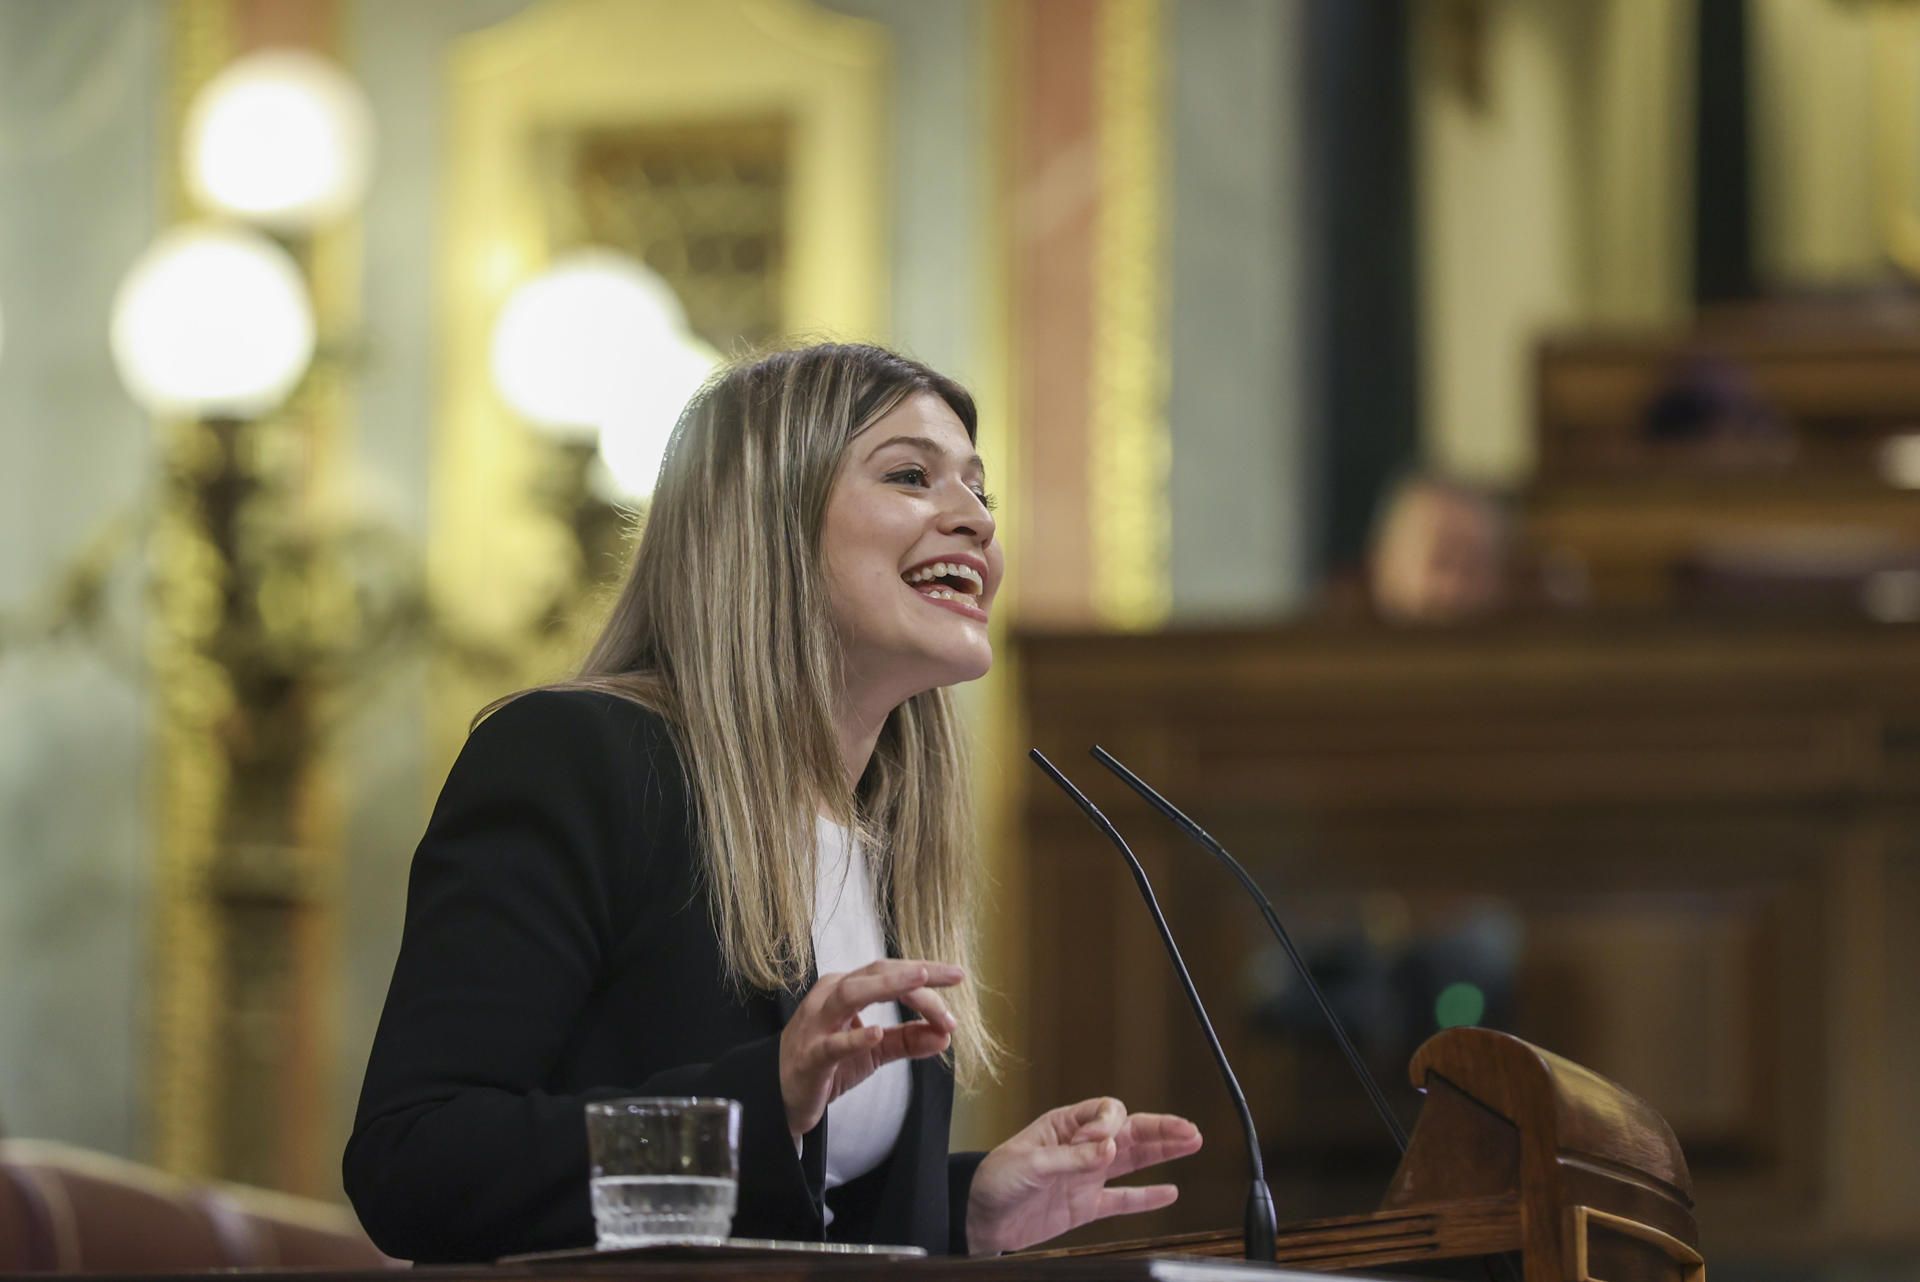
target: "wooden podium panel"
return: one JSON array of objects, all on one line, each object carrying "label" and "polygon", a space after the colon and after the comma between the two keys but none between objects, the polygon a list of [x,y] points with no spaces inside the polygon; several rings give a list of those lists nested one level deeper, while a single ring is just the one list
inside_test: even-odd
[{"label": "wooden podium panel", "polygon": [[[1686,1161],[1670,1128],[1649,1104],[1589,1070],[1501,1032],[1457,1026],[1431,1037],[1409,1065],[1409,1079],[1425,1099],[1416,1125],[1379,1210],[1279,1227],[1274,1254],[1278,1264],[1345,1274],[1368,1268],[1388,1268],[1421,1276],[1453,1277],[1477,1271],[1493,1282],[1688,1282],[1705,1276]],[[1240,1234],[1223,1232],[1048,1252],[1052,1257],[1125,1257],[1176,1249],[1229,1256],[1245,1250]]]},{"label": "wooden podium panel", "polygon": [[[1444,976],[1450,943],[1491,939],[1501,961],[1485,984],[1486,1019],[1623,1084],[1667,1117],[1690,1161],[1706,1255],[1793,1262],[1920,1247],[1915,1103],[1901,1084],[1920,1078],[1920,1022],[1910,1000],[1920,927],[1920,629],[1861,623],[1780,622],[1749,618],[1540,620],[1457,630],[1400,632],[1358,626],[1019,637],[1017,661],[1026,734],[1108,811],[1147,865],[1256,1110],[1282,1222],[1373,1211],[1393,1172],[1394,1151],[1323,1031],[1300,1006],[1257,916],[1225,875],[1085,756],[1100,742],[1220,837],[1261,879],[1345,1014],[1405,1122],[1418,1107],[1404,1074],[1409,1055],[1439,1022],[1433,1005],[1379,1014],[1378,1004]],[[1107,1092],[1140,1109],[1178,1108],[1202,1125],[1208,1148],[1177,1170],[1182,1202],[1148,1223],[1105,1233],[1166,1234],[1215,1228],[1244,1195],[1244,1166],[1230,1110],[1130,884],[1107,845],[1035,771],[1016,779],[1024,845],[1013,860],[1026,960],[1011,993],[1029,1109]]]}]

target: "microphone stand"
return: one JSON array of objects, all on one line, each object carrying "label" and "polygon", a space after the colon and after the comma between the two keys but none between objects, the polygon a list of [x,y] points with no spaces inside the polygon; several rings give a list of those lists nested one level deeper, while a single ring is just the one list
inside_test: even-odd
[{"label": "microphone stand", "polygon": [[1408,1137],[1403,1127],[1289,935],[1269,899],[1244,867],[1200,826],[1101,747],[1094,746],[1092,756],[1225,866],[1259,907],[1269,929],[1277,939],[1329,1025],[1343,1053],[1402,1155],[1407,1151]]},{"label": "microphone stand", "polygon": [[1062,774],[1038,749],[1028,753],[1038,767],[1061,788],[1123,856],[1154,922],[1185,993],[1230,1094],[1244,1134],[1252,1175],[1243,1228],[1244,1255],[1247,1260],[1271,1264],[1276,1254],[1277,1215],[1266,1180],[1260,1146],[1247,1102],[1168,926],[1144,868],[1112,824],[1089,799]]},{"label": "microphone stand", "polygon": [[[1092,755],[1190,838],[1214,856],[1235,878],[1257,905],[1269,929],[1277,939],[1324,1016],[1344,1054],[1402,1155],[1409,1147],[1407,1134],[1358,1052],[1267,897],[1244,867],[1212,836],[1102,747],[1094,746]],[[1496,1267],[1503,1282],[1520,1282],[1513,1262],[1505,1254],[1486,1257],[1483,1263],[1489,1282],[1495,1282]]]}]

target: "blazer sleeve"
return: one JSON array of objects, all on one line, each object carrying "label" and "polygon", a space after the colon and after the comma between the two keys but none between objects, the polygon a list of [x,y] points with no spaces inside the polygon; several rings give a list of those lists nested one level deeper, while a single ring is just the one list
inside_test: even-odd
[{"label": "blazer sleeve", "polygon": [[987,1153],[978,1151],[951,1153],[948,1158],[949,1235],[948,1254],[962,1256],[970,1254],[967,1232],[966,1215],[973,1178]]},{"label": "blazer sleeve", "polygon": [[805,1224],[817,1221],[817,1198],[788,1137],[778,1089],[778,1036],[740,1046],[717,1059],[574,1095],[541,1088],[570,1039],[615,933],[636,862],[651,857],[635,819],[637,772],[660,766],[665,729],[652,714],[602,695],[535,692],[500,709],[468,737],[414,858],[401,949],[371,1054],[356,1123],[342,1163],[345,1188],[370,1237],[389,1255],[420,1261],[477,1261],[512,1252],[587,1245],[593,1240],[583,1106],[592,1099],[634,1094],[711,1094],[742,1100],[742,1208]]}]

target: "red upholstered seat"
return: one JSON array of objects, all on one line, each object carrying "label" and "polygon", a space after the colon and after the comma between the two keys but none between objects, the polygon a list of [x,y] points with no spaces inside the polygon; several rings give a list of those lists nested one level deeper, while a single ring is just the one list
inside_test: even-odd
[{"label": "red upholstered seat", "polygon": [[397,1264],[371,1245],[349,1211],[323,1202],[230,1185],[191,1182],[125,1160],[49,1141],[0,1140],[0,1272],[182,1271],[254,1266],[364,1268]]}]

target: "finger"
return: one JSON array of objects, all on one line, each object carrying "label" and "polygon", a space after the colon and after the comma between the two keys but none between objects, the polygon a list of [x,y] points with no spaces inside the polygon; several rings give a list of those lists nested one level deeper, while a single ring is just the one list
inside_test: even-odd
[{"label": "finger", "polygon": [[1130,1133],[1138,1137],[1157,1138],[1199,1133],[1197,1126],[1188,1119],[1171,1113],[1132,1113],[1128,1119]]},{"label": "finger", "polygon": [[905,1058],[926,1058],[943,1053],[951,1043],[948,1033],[923,1022],[917,1022],[887,1027],[875,1053],[878,1061],[882,1063]]},{"label": "finger", "polygon": [[1119,1100],[1110,1096],[1085,1101],[1073,1106],[1069,1116],[1073,1124],[1068,1137],[1072,1142],[1119,1137],[1127,1118],[1126,1106]]},{"label": "finger", "polygon": [[902,995],[899,1000],[904,1006],[920,1015],[931,1025],[950,1033],[957,1028],[957,1021],[944,1001],[928,987],[914,989]]},{"label": "finger", "polygon": [[1052,1145],[1029,1150],[1023,1155],[1027,1165],[1026,1173],[1030,1178],[1047,1179],[1104,1172],[1114,1159],[1117,1147],[1111,1138],[1083,1144]]},{"label": "finger", "polygon": [[1178,1195],[1177,1187],[1171,1184],[1113,1187],[1102,1189],[1094,1203],[1090,1219],[1100,1219],[1161,1209],[1174,1203]]},{"label": "finger", "polygon": [[814,1043],[812,1062],[816,1068],[824,1068],[856,1055],[872,1052],[881,1042],[886,1029],[876,1026],[860,1026],[823,1037]]},{"label": "finger", "polygon": [[876,1002],[898,1000],[915,989],[926,987],[951,987],[961,982],[965,976],[959,967],[947,964],[887,959],[846,975],[826,999],[824,1009],[830,1016],[842,1019]]},{"label": "finger", "polygon": [[1113,1174],[1124,1174],[1160,1163],[1185,1157],[1200,1150],[1204,1140],[1197,1127],[1187,1119],[1164,1114],[1135,1114],[1129,1118],[1120,1136],[1120,1151]]},{"label": "finger", "polygon": [[926,970],[930,976],[937,976],[938,986],[951,986],[965,979],[966,973],[963,967],[951,963],[925,959],[881,958],[851,973],[851,976],[868,977],[878,975],[905,974],[915,970]]},{"label": "finger", "polygon": [[844,973],[829,973],[819,975],[811,989],[805,995],[796,1009],[794,1017],[796,1021],[805,1016],[822,1012],[841,984],[848,976]]}]

